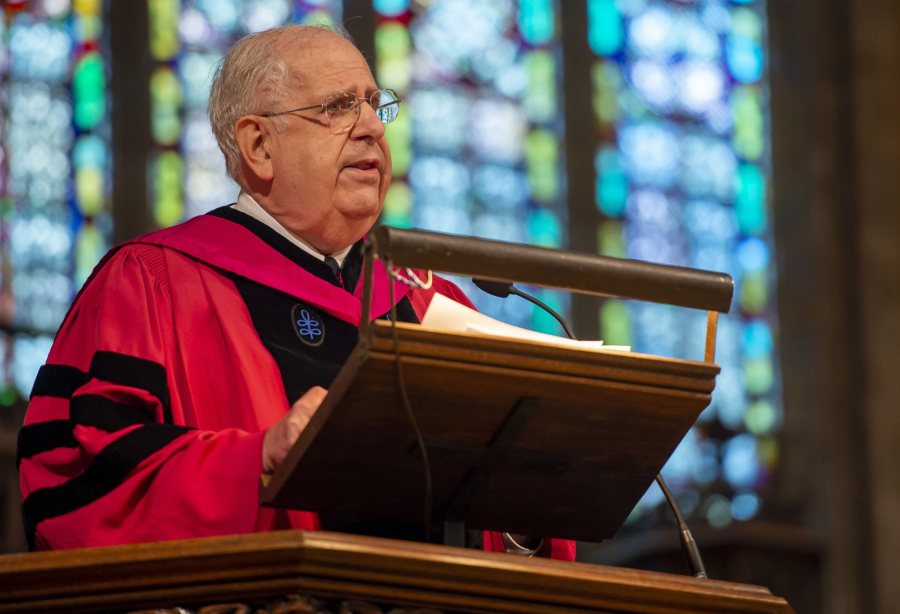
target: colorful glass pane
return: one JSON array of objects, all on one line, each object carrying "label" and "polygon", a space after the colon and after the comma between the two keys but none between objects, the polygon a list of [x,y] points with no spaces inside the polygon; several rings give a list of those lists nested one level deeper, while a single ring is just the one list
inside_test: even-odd
[{"label": "colorful glass pane", "polygon": [[[565,180],[562,173],[561,56],[558,32],[559,8],[554,0],[508,0],[474,3],[463,0],[437,0],[426,3],[374,0],[377,19],[375,37],[377,78],[381,86],[395,88],[405,100],[405,110],[387,132],[394,160],[394,184],[386,199],[383,223],[518,242],[562,247],[566,243]],[[527,303],[513,298],[502,302],[477,290],[468,280],[459,280],[481,310],[509,322],[561,334],[557,323]],[[541,291],[544,300],[565,311],[569,297]]]},{"label": "colorful glass pane", "polygon": [[208,93],[215,66],[234,41],[247,34],[290,23],[340,23],[342,11],[340,0],[148,0],[151,55],[159,62],[151,77],[151,115],[155,150],[149,158],[150,202],[154,223],[163,227],[235,201],[239,191],[237,184],[227,176],[223,159],[209,125],[207,114]]},{"label": "colorful glass pane", "polygon": [[107,66],[103,36],[102,4],[99,0],[63,1],[47,0],[7,5],[2,15],[2,107],[3,163],[0,202],[0,323],[13,334],[4,338],[0,352],[0,404],[28,396],[36,371],[46,358],[52,336],[64,316],[75,292],[109,244],[112,226],[109,209],[110,168],[108,130]]},{"label": "colorful glass pane", "polygon": [[[593,53],[592,84],[597,144],[595,158],[595,202],[598,215],[597,249],[599,253],[728,272],[737,282],[732,313],[719,319],[717,357],[721,370],[711,406],[701,416],[696,427],[677,449],[664,471],[694,511],[715,527],[755,516],[761,507],[759,493],[777,455],[777,442],[770,436],[780,425],[778,363],[774,351],[773,255],[767,197],[769,165],[764,1],[675,3],[659,0],[630,1],[588,0],[588,42]],[[706,315],[663,306],[609,301],[601,308],[599,319],[603,336],[611,342],[628,343],[641,352],[696,359],[702,358]],[[634,519],[661,501],[658,493],[648,491]]]}]

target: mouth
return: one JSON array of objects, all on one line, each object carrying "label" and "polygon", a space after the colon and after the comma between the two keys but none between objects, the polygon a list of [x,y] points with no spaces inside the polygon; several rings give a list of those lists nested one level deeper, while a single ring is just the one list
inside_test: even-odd
[{"label": "mouth", "polygon": [[376,159],[368,159],[358,160],[345,165],[345,169],[353,169],[363,171],[379,171],[380,167],[380,162]]}]

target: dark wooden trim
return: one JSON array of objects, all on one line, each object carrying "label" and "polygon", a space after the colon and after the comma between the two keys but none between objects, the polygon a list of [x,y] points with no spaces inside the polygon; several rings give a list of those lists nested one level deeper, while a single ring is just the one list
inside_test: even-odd
[{"label": "dark wooden trim", "polygon": [[148,10],[145,0],[126,2],[106,2],[111,64],[110,88],[113,168],[112,173],[112,213],[114,225],[113,242],[117,243],[144,233],[150,229],[150,208],[148,200],[147,156],[152,148],[149,87],[151,64],[149,52]]},{"label": "dark wooden trim", "polygon": [[321,532],[286,531],[273,533],[0,557],[0,612],[134,610],[270,598],[293,593],[344,597],[436,607],[449,611],[492,611],[531,613],[605,611],[628,612],[793,612],[788,604],[762,587],[641,571],[540,559],[532,559],[448,547]]}]

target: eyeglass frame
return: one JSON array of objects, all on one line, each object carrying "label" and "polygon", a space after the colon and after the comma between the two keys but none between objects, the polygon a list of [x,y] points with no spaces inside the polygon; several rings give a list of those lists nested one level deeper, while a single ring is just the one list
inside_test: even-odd
[{"label": "eyeglass frame", "polygon": [[[367,102],[385,126],[386,125],[395,121],[396,115],[389,121],[385,122],[378,114],[378,110],[387,106],[397,104],[397,114],[399,114],[399,106],[402,100],[397,92],[390,88],[379,88],[366,97],[361,97],[353,92],[336,92],[325,97],[323,103],[301,107],[283,111],[257,114],[261,117],[269,118],[318,108],[324,113],[330,127],[333,120],[327,109],[330,99],[342,96],[352,96],[356,99],[356,103],[352,110],[355,112],[355,120],[346,128],[340,131],[345,132],[351,130],[356,124],[360,116],[360,109],[363,101]],[[375,107],[372,101],[372,97],[382,92],[388,92],[395,99],[385,104]]]}]

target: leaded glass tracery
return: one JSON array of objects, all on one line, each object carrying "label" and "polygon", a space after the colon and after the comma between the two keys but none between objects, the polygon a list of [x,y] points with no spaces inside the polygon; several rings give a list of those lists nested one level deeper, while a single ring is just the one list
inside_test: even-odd
[{"label": "leaded glass tracery", "polygon": [[2,205],[0,212],[0,259],[2,263],[0,322],[7,331],[0,349],[0,402],[11,403],[18,397],[27,397],[38,367],[46,358],[52,337],[75,293],[108,246],[110,238],[109,187],[110,167],[106,60],[104,54],[102,3],[98,0],[67,1],[45,0],[30,2],[5,3],[2,19],[3,138]]},{"label": "leaded glass tracery", "polygon": [[[715,526],[753,517],[759,510],[759,496],[777,459],[776,431],[780,423],[780,405],[773,338],[775,315],[771,232],[767,216],[766,186],[769,172],[765,37],[765,3],[761,0],[710,0],[688,4],[656,0],[588,0],[589,43],[594,56],[593,77],[596,144],[596,206],[600,215],[597,235],[599,253],[728,272],[737,282],[733,311],[719,320],[717,359],[722,368],[712,403],[663,471],[682,494],[684,507]],[[603,338],[649,353],[690,358],[701,357],[705,315],[657,305],[608,301],[599,314]],[[651,488],[634,516],[650,510],[662,497]]]},{"label": "leaded glass tracery", "polygon": [[[375,35],[377,79],[382,86],[396,89],[405,100],[406,109],[387,132],[394,159],[394,180],[385,202],[384,223],[556,247],[566,245],[565,182],[561,157],[563,134],[558,5],[551,0],[507,0],[478,3],[456,0],[417,3],[395,0],[376,0],[373,4],[378,16]],[[559,333],[556,322],[527,303],[485,296],[465,280],[459,280],[482,310],[510,322]],[[568,300],[557,293],[542,292],[543,299],[561,310]]]},{"label": "leaded glass tracery", "polygon": [[239,187],[226,175],[224,162],[207,120],[207,100],[214,67],[233,42],[246,34],[289,23],[340,23],[342,12],[341,0],[149,0],[150,20],[150,51],[157,64],[150,79],[152,134],[155,146],[149,162],[150,204],[154,222],[162,228],[234,201]]}]

